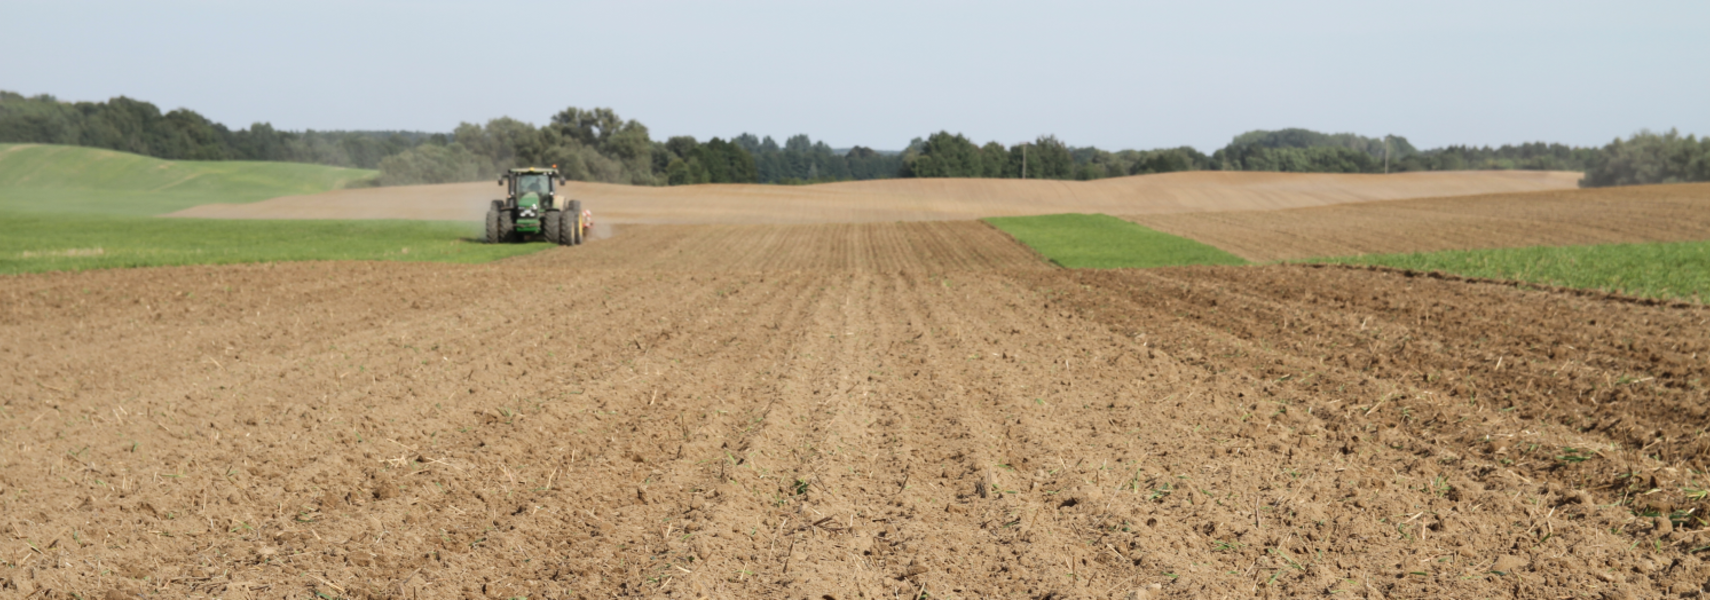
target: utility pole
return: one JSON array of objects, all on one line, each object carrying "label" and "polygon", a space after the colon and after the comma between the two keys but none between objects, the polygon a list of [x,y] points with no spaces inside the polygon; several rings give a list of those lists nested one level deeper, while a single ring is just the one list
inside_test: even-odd
[{"label": "utility pole", "polygon": [[1023,152],[1023,165],[1021,178],[1026,180],[1027,176],[1026,174],[1027,170],[1027,147],[1028,145],[1025,141],[1021,144]]}]

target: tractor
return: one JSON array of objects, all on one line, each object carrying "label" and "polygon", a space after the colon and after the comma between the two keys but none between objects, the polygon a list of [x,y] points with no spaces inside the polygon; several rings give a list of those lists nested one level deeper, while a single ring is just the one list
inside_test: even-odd
[{"label": "tractor", "polygon": [[500,177],[498,185],[507,187],[507,198],[500,200],[492,200],[485,222],[487,243],[496,243],[523,240],[536,235],[541,236],[551,243],[563,245],[580,245],[590,225],[579,200],[560,199],[555,193],[555,185],[566,182],[555,169],[529,168],[515,168]]}]

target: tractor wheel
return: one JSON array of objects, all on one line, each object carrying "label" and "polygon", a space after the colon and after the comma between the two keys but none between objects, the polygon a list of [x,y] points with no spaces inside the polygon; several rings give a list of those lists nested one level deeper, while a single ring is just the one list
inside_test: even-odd
[{"label": "tractor wheel", "polygon": [[490,244],[501,242],[499,229],[500,219],[500,213],[495,209],[490,209],[487,213],[485,219],[485,231],[486,237],[485,241]]},{"label": "tractor wheel", "polygon": [[553,244],[563,244],[562,237],[562,219],[563,215],[562,211],[554,210],[548,210],[543,217],[543,223],[542,227],[544,235],[549,242]]},{"label": "tractor wheel", "polygon": [[582,205],[580,200],[570,200],[568,204],[567,211],[571,219],[569,227],[571,230],[571,235],[565,236],[571,240],[567,243],[574,245],[579,245],[583,243],[584,239],[582,216]]},{"label": "tractor wheel", "polygon": [[505,242],[512,241],[515,233],[515,219],[514,214],[509,211],[500,211],[498,214],[498,239]]}]

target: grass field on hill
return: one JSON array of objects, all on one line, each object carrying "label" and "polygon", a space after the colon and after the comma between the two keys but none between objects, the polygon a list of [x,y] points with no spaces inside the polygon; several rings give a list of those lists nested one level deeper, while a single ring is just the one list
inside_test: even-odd
[{"label": "grass field on hill", "polygon": [[0,145],[0,274],[104,268],[308,260],[395,260],[475,263],[529,253],[552,247],[546,243],[489,245],[477,241],[479,224],[455,222],[165,219],[152,216],[202,204],[253,202],[280,196],[318,193],[364,182],[377,174],[373,171],[291,163],[227,161],[168,161],[108,150],[52,145]]},{"label": "grass field on hill", "polygon": [[247,203],[287,195],[312,194],[364,183],[377,175],[376,171],[294,163],[235,161],[168,161],[122,152],[70,146],[18,144],[4,144],[0,146],[0,211],[42,213],[96,213],[110,215],[152,216],[208,203]]},{"label": "grass field on hill", "polygon": [[1369,255],[1315,259],[1304,261],[1362,265],[1378,265],[1422,271],[1439,271],[1466,276],[1514,280],[1566,287],[1603,290],[1643,297],[1693,300],[1699,302],[1710,295],[1710,241],[1616,244],[1580,246],[1540,246],[1508,249],[1456,250],[1424,253]]},{"label": "grass field on hill", "polygon": [[1207,265],[1246,265],[1244,260],[1214,247],[1185,238],[1162,233],[1128,221],[1101,214],[1059,214],[1042,216],[989,218],[984,220],[1035,250],[1055,264],[1068,268],[1145,268],[1202,264]]}]

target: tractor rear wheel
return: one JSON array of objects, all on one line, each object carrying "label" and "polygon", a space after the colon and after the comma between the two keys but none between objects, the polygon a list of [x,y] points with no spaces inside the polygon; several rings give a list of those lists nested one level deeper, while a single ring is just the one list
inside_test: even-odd
[{"label": "tractor rear wheel", "polygon": [[547,240],[553,244],[563,244],[562,231],[563,212],[558,210],[548,210],[543,217],[543,232]]},{"label": "tractor rear wheel", "polygon": [[583,221],[583,210],[580,200],[571,200],[568,204],[568,212],[571,216],[571,220],[569,226],[571,234],[565,237],[570,241],[566,242],[573,245],[578,245],[582,244],[584,240]]},{"label": "tractor rear wheel", "polygon": [[485,241],[490,244],[501,242],[499,228],[500,218],[500,214],[497,209],[490,209],[487,213],[485,219],[485,231],[486,237]]}]

